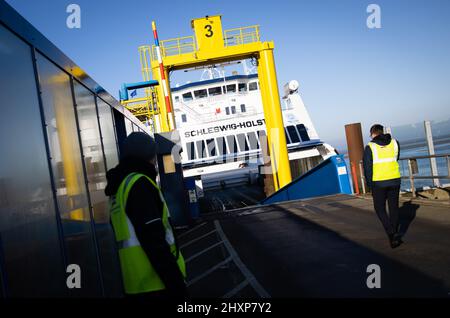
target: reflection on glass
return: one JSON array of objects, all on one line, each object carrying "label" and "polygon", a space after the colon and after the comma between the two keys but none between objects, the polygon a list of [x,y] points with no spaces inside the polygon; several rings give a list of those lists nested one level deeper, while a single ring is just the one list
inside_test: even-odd
[{"label": "reflection on glass", "polygon": [[[120,277],[120,272],[115,245],[115,241],[109,221],[108,199],[104,193],[104,189],[106,185],[106,177],[104,159],[101,144],[100,131],[95,104],[95,98],[92,93],[79,83],[74,80],[74,89],[82,147],[88,180],[88,185],[96,231],[97,242],[99,251],[106,296],[119,296],[121,292]],[[108,134],[108,129],[103,126],[105,134]],[[105,106],[104,110],[108,111],[109,105]],[[106,136],[106,140],[111,140],[111,136]]]},{"label": "reflection on glass", "polygon": [[0,149],[2,149],[0,159],[0,233],[3,245],[4,261],[4,270],[7,276],[8,295],[12,297],[45,297],[64,296],[66,290],[64,269],[58,235],[57,225],[40,114],[30,47],[0,25],[0,85],[2,93],[2,113],[0,117]]},{"label": "reflection on glass", "polygon": [[106,185],[106,177],[104,161],[101,143],[100,133],[95,105],[95,98],[92,93],[75,80],[74,85],[75,98],[77,106],[76,109],[77,110],[81,141],[88,180],[89,190],[93,212],[95,222],[105,223],[109,222],[109,216],[107,212],[107,199],[104,193],[104,189]]},{"label": "reflection on glass", "polygon": [[42,91],[42,96],[53,167],[61,215],[62,219],[84,221],[88,221],[90,218],[88,206],[80,151],[72,99],[69,76],[40,55],[37,55],[39,74]]},{"label": "reflection on glass", "polygon": [[127,136],[133,132],[133,124],[130,120],[125,117],[125,121],[126,129]]},{"label": "reflection on glass", "polygon": [[117,144],[114,129],[112,112],[110,106],[101,99],[97,98],[97,104],[100,123],[100,128],[103,140],[103,145],[105,154],[107,171],[108,170],[114,167],[118,164],[118,157]]},{"label": "reflection on glass", "polygon": [[52,166],[57,192],[57,199],[62,221],[69,263],[79,265],[83,270],[82,281],[83,289],[69,291],[75,295],[87,296],[100,294],[96,256],[90,222],[90,214],[81,158],[80,147],[73,103],[69,76],[45,58],[38,54],[37,60],[44,112],[50,148]]}]

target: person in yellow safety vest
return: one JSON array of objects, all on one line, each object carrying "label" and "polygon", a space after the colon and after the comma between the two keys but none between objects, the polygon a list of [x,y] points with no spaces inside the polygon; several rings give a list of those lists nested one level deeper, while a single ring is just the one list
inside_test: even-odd
[{"label": "person in yellow safety vest", "polygon": [[107,185],[105,189],[106,195],[110,197],[110,216],[117,244],[125,292],[127,296],[140,299],[179,298],[186,298],[188,294],[185,282],[186,273],[184,259],[179,250],[170,221],[170,214],[162,193],[156,182],[157,172],[155,166],[157,145],[152,137],[142,132],[133,132],[126,139],[121,150],[120,162],[117,166],[107,172]]},{"label": "person in yellow safety vest", "polygon": [[[384,127],[379,124],[374,124],[370,130],[370,135],[372,139],[365,148],[363,159],[364,172],[367,184],[372,191],[374,208],[389,238],[391,248],[395,248],[399,246],[403,243],[401,234],[399,231],[399,194],[401,182],[401,176],[398,162],[400,154],[400,146],[397,140],[393,139],[390,134],[384,134]],[[389,208],[389,217],[386,208],[386,200]]]}]

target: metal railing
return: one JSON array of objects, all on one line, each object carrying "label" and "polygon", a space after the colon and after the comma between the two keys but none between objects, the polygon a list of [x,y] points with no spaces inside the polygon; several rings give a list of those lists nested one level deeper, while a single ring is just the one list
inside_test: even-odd
[{"label": "metal railing", "polygon": [[[250,26],[226,30],[224,32],[224,46],[226,47],[247,44],[260,41],[260,34],[258,24],[253,26]],[[162,57],[174,56],[189,53],[194,53],[197,49],[195,36],[185,36],[187,37],[174,38],[160,41],[160,44]],[[157,60],[156,48],[153,44],[151,57],[153,61]]]},{"label": "metal railing", "polygon": [[[409,179],[411,186],[412,197],[416,197],[416,193],[415,184],[414,180],[419,179],[450,179],[450,154],[438,154],[436,155],[431,155],[417,156],[402,158],[399,159],[399,161],[407,161],[408,169],[408,176],[402,176],[401,179]],[[419,159],[431,159],[434,158],[446,158],[447,168],[447,175],[417,175],[419,172],[417,161]]]},{"label": "metal railing", "polygon": [[[162,40],[160,43],[162,57],[172,56],[196,52],[196,42],[194,36],[185,36],[187,37],[174,38],[166,40]],[[152,49],[152,60],[157,60],[156,48],[153,44]]]},{"label": "metal railing", "polygon": [[255,25],[251,26],[225,30],[224,33],[224,38],[225,46],[230,46],[241,45],[260,41],[259,25]]},{"label": "metal railing", "polygon": [[[400,158],[399,161],[407,161],[408,171],[408,175],[404,176],[401,176],[401,179],[406,179],[410,181],[412,196],[416,198],[416,194],[415,179],[450,179],[450,154],[438,154],[436,155],[432,155],[414,156],[410,157]],[[447,175],[418,175],[419,171],[419,167],[416,160],[425,159],[431,159],[433,158],[446,158],[447,168]],[[362,187],[362,192],[366,194],[366,189],[365,184],[366,184],[364,175],[363,170],[363,163],[361,160],[359,163],[360,180]],[[355,169],[352,164],[352,175],[356,173]],[[353,178],[353,182],[357,181],[355,175]]]}]

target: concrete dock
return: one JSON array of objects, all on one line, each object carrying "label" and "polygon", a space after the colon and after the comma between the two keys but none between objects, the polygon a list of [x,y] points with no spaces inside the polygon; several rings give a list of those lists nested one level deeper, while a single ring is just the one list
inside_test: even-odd
[{"label": "concrete dock", "polygon": [[[401,202],[401,228],[404,233],[404,244],[396,249],[391,249],[381,224],[373,210],[371,199],[347,195],[335,195],[306,200],[291,201],[267,206],[254,206],[206,215],[198,225],[180,236],[182,250],[187,260],[189,288],[193,297],[413,297],[450,297],[450,205],[446,202],[438,203],[422,200]],[[379,265],[381,288],[369,289],[366,284],[368,276],[367,267],[371,264]]]}]

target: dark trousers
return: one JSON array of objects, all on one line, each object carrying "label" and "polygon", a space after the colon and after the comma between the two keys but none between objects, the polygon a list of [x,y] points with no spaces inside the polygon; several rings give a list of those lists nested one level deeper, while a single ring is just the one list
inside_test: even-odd
[{"label": "dark trousers", "polygon": [[[374,205],[375,210],[387,234],[391,235],[397,232],[398,228],[399,218],[399,196],[400,186],[377,187],[375,185],[372,189],[372,193]],[[389,208],[389,216],[388,216],[386,208],[386,200]]]}]

